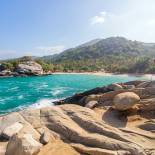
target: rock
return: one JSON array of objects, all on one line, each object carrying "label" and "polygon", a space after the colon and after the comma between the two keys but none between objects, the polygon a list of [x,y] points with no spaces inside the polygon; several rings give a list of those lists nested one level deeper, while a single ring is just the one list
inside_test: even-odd
[{"label": "rock", "polygon": [[42,146],[42,144],[33,139],[32,135],[28,134],[23,134],[25,135],[20,136],[22,135],[15,135],[10,139],[8,144],[7,147],[6,155],[37,155],[37,154],[40,150],[40,149]]},{"label": "rock", "polygon": [[12,74],[13,73],[9,70],[2,70],[4,71],[0,71],[0,76],[11,76]]},{"label": "rock", "polygon": [[91,101],[98,101],[102,95],[90,95],[84,98],[84,100],[85,104],[89,103]]},{"label": "rock", "polygon": [[43,74],[43,70],[41,65],[33,61],[28,61],[24,62],[18,65],[16,69],[16,72],[20,74],[31,75],[42,75]]},{"label": "rock", "polygon": [[[19,131],[18,132],[18,133],[23,134],[31,134],[33,137],[34,138],[37,140],[41,139],[40,138],[40,134],[35,130],[31,124],[24,119],[24,117],[22,117],[19,113],[16,112],[12,113],[11,113],[2,117],[0,117],[0,135],[1,135],[3,134],[1,132],[5,131],[3,130],[7,128],[13,124],[17,123],[15,122],[20,122],[23,126],[23,128]],[[3,138],[2,139],[3,141]]]},{"label": "rock", "polygon": [[45,145],[46,144],[50,141],[50,136],[51,136],[49,132],[44,132],[41,136],[40,138],[40,142]]},{"label": "rock", "polygon": [[138,106],[139,110],[144,111],[154,111],[155,109],[155,98],[148,98],[150,99],[145,99],[141,100],[139,105]]},{"label": "rock", "polygon": [[49,143],[42,148],[38,155],[80,155],[80,153],[79,153],[73,148],[68,144],[61,141],[57,141],[59,140],[56,141],[51,143]]},{"label": "rock", "polygon": [[139,88],[144,88],[151,87],[155,88],[155,81],[146,81],[141,83],[136,87]]},{"label": "rock", "polygon": [[121,93],[115,96],[113,100],[114,106],[114,108],[121,111],[130,109],[131,108],[140,101],[140,97],[136,94],[132,92],[124,92],[126,93]]},{"label": "rock", "polygon": [[110,85],[109,84],[108,89],[115,91],[118,90],[122,90],[124,88],[122,86],[116,83],[114,83]]},{"label": "rock", "polygon": [[23,125],[21,123],[17,122],[13,124],[12,125],[5,128],[2,132],[2,137],[6,138],[7,139],[8,139],[14,135],[15,134],[19,132],[23,127]]},{"label": "rock", "polygon": [[123,85],[123,88],[126,89],[134,89],[136,87],[133,85]]},{"label": "rock", "polygon": [[141,83],[146,82],[143,80],[137,80],[133,81],[125,82],[124,85],[132,85],[136,86],[140,84]]},{"label": "rock", "polygon": [[140,128],[147,131],[155,131],[155,122],[149,121],[145,122],[142,124],[137,126]]},{"label": "rock", "polygon": [[90,101],[84,106],[91,109],[95,107],[98,103],[97,101]]},{"label": "rock", "polygon": [[90,109],[82,107],[75,105],[62,105],[64,106],[59,106],[44,108],[41,109],[41,114],[42,124],[46,126],[51,130],[56,132],[59,134],[64,136],[65,141],[69,140],[67,141],[74,143],[79,143],[83,145],[90,146],[94,148],[98,148],[103,149],[112,150],[116,153],[119,151],[123,150],[133,155],[137,155],[141,153],[143,155],[145,154],[143,148],[137,145],[138,144],[133,144],[133,137],[127,134],[123,135],[120,131],[115,128],[111,127],[107,125],[99,118],[98,117],[96,113]]},{"label": "rock", "polygon": [[[98,109],[98,107],[94,110],[84,107],[76,105],[70,104],[65,104],[65,105],[45,107],[45,108],[30,110],[30,109],[22,111],[18,113],[14,113],[0,117],[0,130],[3,131],[7,127],[16,122],[19,122],[23,124],[23,128],[17,134],[10,138],[7,148],[7,155],[31,155],[32,153],[36,154],[40,150],[39,155],[49,154],[59,155],[63,155],[64,152],[68,155],[80,152],[81,154],[96,155],[108,154],[117,155],[147,155],[146,150],[151,151],[155,148],[155,136],[153,132],[154,126],[152,125],[145,129],[148,131],[140,129],[140,125],[136,131],[134,127],[130,128],[127,124],[128,118],[118,111],[111,108],[105,109]],[[41,140],[40,136],[41,135],[48,131],[50,135],[55,135],[53,139],[49,140],[48,137],[50,136],[45,136],[46,142],[49,142],[44,146],[41,145],[39,139]],[[109,99],[115,95],[114,94],[108,95],[106,94]],[[56,139],[61,139],[61,142],[56,143]],[[113,125],[114,123],[118,125],[117,127]],[[38,146],[39,144],[39,149],[34,146]],[[35,138],[36,132],[38,136]],[[33,136],[25,136],[27,134]],[[112,94],[116,91],[111,91]],[[147,129],[152,129],[149,132]],[[72,148],[74,147],[77,151]],[[113,116],[113,111],[115,113]],[[121,123],[119,127],[119,122]],[[0,141],[4,139],[0,139]],[[107,118],[108,120],[104,119]]]},{"label": "rock", "polygon": [[5,155],[6,152],[7,142],[0,142],[0,155]]},{"label": "rock", "polygon": [[82,145],[83,144],[72,144],[72,147],[75,148],[78,152],[83,153],[89,155],[127,155],[131,153],[127,151],[119,151],[117,152],[109,150],[97,148],[94,148]]}]

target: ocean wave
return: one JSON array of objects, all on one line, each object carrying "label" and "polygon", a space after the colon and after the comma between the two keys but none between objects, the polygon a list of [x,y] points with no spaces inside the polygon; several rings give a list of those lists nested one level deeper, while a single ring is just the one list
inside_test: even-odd
[{"label": "ocean wave", "polygon": [[50,90],[52,91],[50,91],[53,96],[55,96],[63,94],[64,92],[69,90],[71,88],[67,87],[56,87],[52,89]]},{"label": "ocean wave", "polygon": [[35,109],[39,109],[43,107],[54,106],[54,103],[53,102],[58,100],[60,99],[41,99],[39,100],[35,103],[29,106],[28,108]]},{"label": "ocean wave", "polygon": [[14,86],[16,87],[10,88],[8,89],[10,90],[16,90],[20,88],[18,87]]}]

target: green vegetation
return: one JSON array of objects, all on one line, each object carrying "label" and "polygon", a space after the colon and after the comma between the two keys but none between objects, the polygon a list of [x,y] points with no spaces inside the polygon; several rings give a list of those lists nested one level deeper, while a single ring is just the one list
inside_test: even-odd
[{"label": "green vegetation", "polygon": [[38,58],[30,57],[23,57],[19,59],[9,60],[10,61],[1,62],[5,68],[5,69],[14,70],[18,64],[24,61],[34,60],[42,66],[44,71],[46,72],[50,71],[54,72],[58,71],[63,72],[84,72],[99,71],[103,71],[117,73],[155,73],[155,66],[154,62],[155,52],[155,44],[144,43],[135,41],[131,41],[121,37],[113,37],[105,39],[99,40],[95,40],[82,45],[75,48],[69,49],[59,54],[50,56],[46,56]]}]

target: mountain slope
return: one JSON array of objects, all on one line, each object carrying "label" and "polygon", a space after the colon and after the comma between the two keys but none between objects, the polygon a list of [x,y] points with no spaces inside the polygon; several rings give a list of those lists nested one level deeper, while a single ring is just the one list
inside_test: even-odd
[{"label": "mountain slope", "polygon": [[75,60],[92,59],[96,59],[110,55],[123,55],[138,56],[145,55],[150,56],[155,55],[155,44],[146,43],[135,41],[128,40],[122,37],[109,37],[111,38],[103,39],[99,39],[92,41],[89,42],[75,48],[73,48],[66,50],[63,52],[57,55],[45,57],[42,59],[46,60],[46,58],[51,60],[55,62],[61,62],[67,60]]}]

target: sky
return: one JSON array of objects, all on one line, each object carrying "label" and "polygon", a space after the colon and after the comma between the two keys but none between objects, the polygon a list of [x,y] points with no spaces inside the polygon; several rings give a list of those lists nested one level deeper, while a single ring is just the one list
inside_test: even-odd
[{"label": "sky", "polygon": [[147,42],[155,42],[155,0],[1,0],[0,3],[0,59],[5,59],[19,57],[26,55],[37,56],[50,55],[62,52],[64,50],[69,48],[74,47],[85,42],[98,38],[105,38],[113,36],[120,36],[125,37],[129,39]]}]

